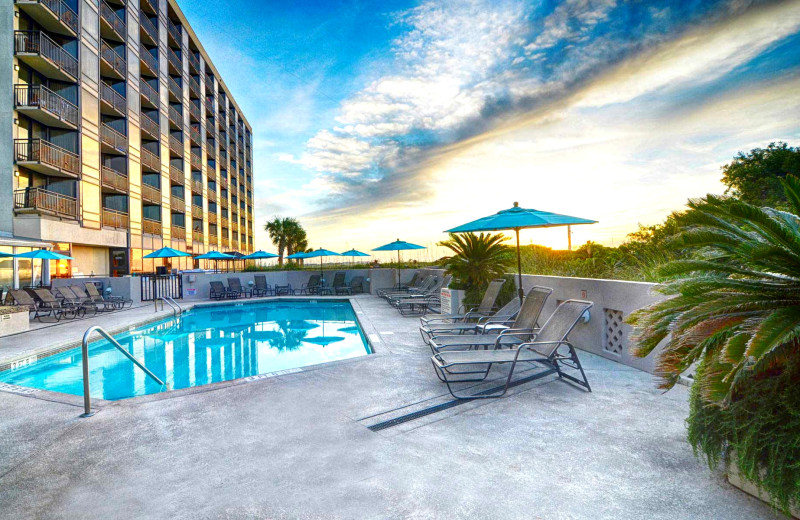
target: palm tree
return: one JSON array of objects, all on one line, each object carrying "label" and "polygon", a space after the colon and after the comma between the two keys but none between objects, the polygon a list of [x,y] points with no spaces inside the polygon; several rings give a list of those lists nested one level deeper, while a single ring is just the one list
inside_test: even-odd
[{"label": "palm tree", "polygon": [[791,357],[800,355],[800,216],[800,178],[789,176],[782,182],[793,213],[758,207],[738,200],[714,196],[688,203],[691,210],[679,219],[685,230],[673,239],[672,246],[701,251],[695,259],[672,261],[663,267],[662,274],[676,278],[657,286],[657,291],[673,297],[631,314],[628,322],[636,327],[632,339],[635,345],[634,354],[643,357],[651,353],[663,339],[667,342],[659,357],[657,368],[665,389],[671,388],[685,370],[695,362],[704,361],[706,365],[704,381],[700,381],[705,399],[718,403],[729,400],[742,380],[781,368]]},{"label": "palm tree", "polygon": [[486,287],[491,280],[503,276],[507,268],[513,261],[512,249],[502,243],[508,238],[501,234],[479,233],[481,234],[470,233],[454,234],[450,233],[448,240],[440,242],[438,245],[446,247],[456,254],[446,260],[446,271],[456,279],[457,285],[471,291],[479,291]]},{"label": "palm tree", "polygon": [[265,224],[265,228],[271,240],[278,250],[278,261],[279,265],[283,265],[284,255],[284,250],[290,255],[299,250],[298,246],[307,245],[306,233],[301,224],[294,218],[276,216]]}]

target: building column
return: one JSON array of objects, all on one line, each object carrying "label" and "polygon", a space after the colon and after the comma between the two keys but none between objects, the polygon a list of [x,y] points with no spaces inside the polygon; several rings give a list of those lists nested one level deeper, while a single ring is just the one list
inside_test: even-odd
[{"label": "building column", "polygon": [[[12,258],[12,270],[13,276],[12,287],[15,289],[19,289],[19,258]],[[14,253],[16,253],[16,248],[14,248]]]}]

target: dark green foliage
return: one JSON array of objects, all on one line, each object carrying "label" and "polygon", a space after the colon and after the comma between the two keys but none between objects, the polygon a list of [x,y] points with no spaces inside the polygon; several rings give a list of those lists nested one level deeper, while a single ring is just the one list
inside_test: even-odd
[{"label": "dark green foliage", "polygon": [[800,148],[789,147],[785,142],[769,143],[768,148],[756,148],[745,154],[740,152],[731,163],[722,167],[723,181],[728,188],[726,193],[734,196],[745,202],[759,206],[764,206],[782,209],[788,209],[787,201],[780,180],[789,175],[800,176]]},{"label": "dark green foliage", "polygon": [[472,303],[471,299],[480,300],[490,281],[503,276],[511,265],[513,260],[513,253],[511,248],[502,243],[507,239],[502,234],[474,233],[465,233],[461,234],[451,234],[449,239],[438,244],[448,248],[455,253],[452,257],[447,258],[445,264],[446,271],[454,277],[449,288],[467,290],[467,303]]}]

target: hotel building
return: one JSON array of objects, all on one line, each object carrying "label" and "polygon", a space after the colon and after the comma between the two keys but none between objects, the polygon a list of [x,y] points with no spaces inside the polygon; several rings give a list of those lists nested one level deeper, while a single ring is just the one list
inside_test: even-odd
[{"label": "hotel building", "polygon": [[[0,31],[14,35],[0,42],[0,110],[2,114],[0,142],[0,252],[17,253],[44,246],[73,257],[73,261],[52,262],[45,268],[50,276],[117,275],[154,271],[163,261],[142,260],[144,255],[165,245],[197,255],[210,250],[247,253],[253,250],[252,130],[175,0],[9,0],[0,7]],[[30,284],[30,261],[0,257],[0,286]],[[171,267],[191,268],[192,259],[174,259]]]}]

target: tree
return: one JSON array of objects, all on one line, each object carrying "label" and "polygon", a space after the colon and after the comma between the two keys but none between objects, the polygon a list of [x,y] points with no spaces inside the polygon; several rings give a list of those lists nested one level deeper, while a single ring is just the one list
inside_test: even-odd
[{"label": "tree", "polygon": [[781,509],[800,504],[800,444],[797,433],[800,429],[800,308],[800,178],[790,175],[780,180],[789,212],[762,207],[739,200],[711,195],[689,203],[691,210],[677,221],[683,230],[674,238],[673,247],[696,251],[694,256],[666,264],[661,272],[672,279],[657,286],[657,290],[671,297],[632,314],[627,321],[636,328],[631,337],[634,354],[644,358],[665,342],[656,362],[662,388],[670,389],[691,365],[698,363],[690,398],[689,439],[697,452],[705,454],[711,467],[733,455],[742,476],[768,491]]},{"label": "tree", "polygon": [[265,224],[265,228],[271,240],[278,250],[278,261],[279,265],[283,265],[284,255],[285,250],[290,255],[307,247],[307,235],[301,224],[294,218],[276,216]]},{"label": "tree", "polygon": [[769,143],[768,148],[755,148],[747,154],[740,152],[731,163],[722,167],[723,176],[722,181],[727,187],[726,193],[738,198],[745,202],[756,205],[784,209],[789,208],[780,180],[790,174],[796,176],[800,175],[800,148],[790,147],[785,142]]},{"label": "tree", "polygon": [[446,247],[456,254],[446,259],[446,271],[453,276],[456,283],[450,286],[468,290],[467,301],[471,301],[482,291],[486,288],[492,279],[503,277],[507,268],[513,261],[512,249],[502,243],[507,239],[503,234],[473,233],[455,234],[451,233],[448,240],[440,242],[438,245]]}]

